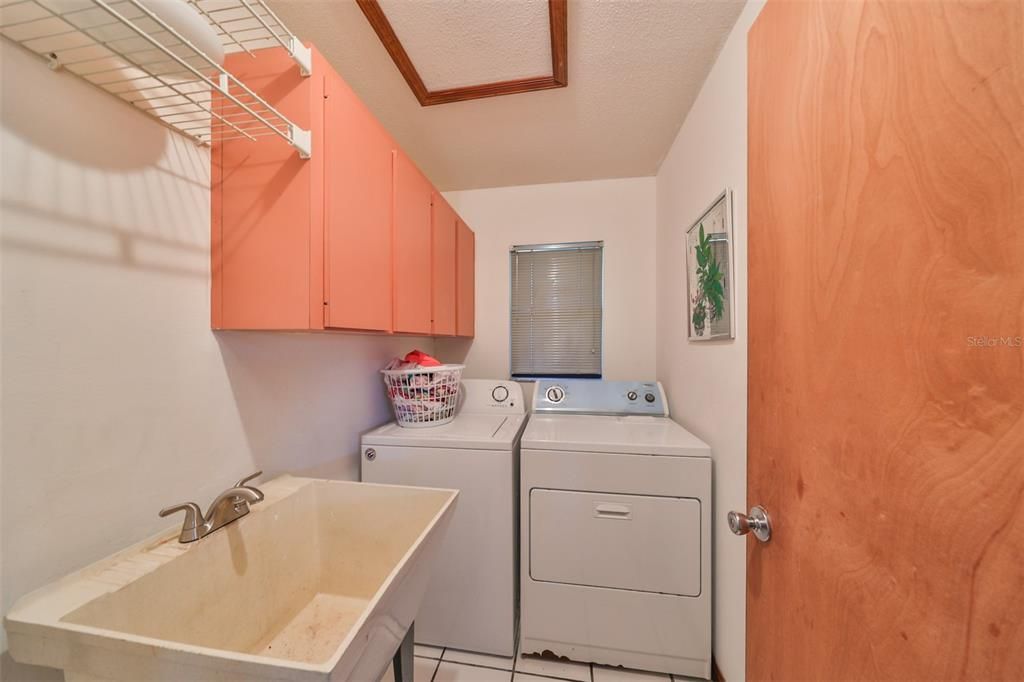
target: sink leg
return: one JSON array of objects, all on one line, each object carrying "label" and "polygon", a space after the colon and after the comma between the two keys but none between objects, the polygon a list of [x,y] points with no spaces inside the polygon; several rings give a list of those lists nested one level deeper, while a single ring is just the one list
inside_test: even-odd
[{"label": "sink leg", "polygon": [[407,632],[400,646],[396,652],[393,659],[394,682],[413,682],[414,629],[414,622]]}]

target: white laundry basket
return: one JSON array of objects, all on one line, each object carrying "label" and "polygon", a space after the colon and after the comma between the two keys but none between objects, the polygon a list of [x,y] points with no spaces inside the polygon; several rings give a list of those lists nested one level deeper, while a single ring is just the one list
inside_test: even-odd
[{"label": "white laundry basket", "polygon": [[403,427],[417,428],[437,426],[454,420],[459,390],[460,380],[465,365],[447,364],[434,367],[423,367],[415,369],[381,370],[398,424]]}]

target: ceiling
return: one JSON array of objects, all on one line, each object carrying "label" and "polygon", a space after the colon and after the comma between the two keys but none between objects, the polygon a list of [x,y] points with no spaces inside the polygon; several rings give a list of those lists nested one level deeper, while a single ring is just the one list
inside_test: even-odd
[{"label": "ceiling", "polygon": [[[745,0],[570,0],[568,10],[568,87],[564,88],[422,107],[354,1],[270,0],[271,7],[298,37],[315,44],[441,191],[655,174],[743,5]],[[432,80],[445,85],[462,81],[497,80],[547,62],[550,72],[550,39],[536,0],[382,0],[381,5],[425,81]],[[517,48],[531,54],[516,56]]]}]

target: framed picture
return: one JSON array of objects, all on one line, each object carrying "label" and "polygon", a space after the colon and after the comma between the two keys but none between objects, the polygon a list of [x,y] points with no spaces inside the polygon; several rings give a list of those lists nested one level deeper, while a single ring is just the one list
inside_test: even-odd
[{"label": "framed picture", "polygon": [[689,341],[708,341],[734,338],[733,257],[732,192],[726,188],[686,232],[686,254],[688,321]]}]

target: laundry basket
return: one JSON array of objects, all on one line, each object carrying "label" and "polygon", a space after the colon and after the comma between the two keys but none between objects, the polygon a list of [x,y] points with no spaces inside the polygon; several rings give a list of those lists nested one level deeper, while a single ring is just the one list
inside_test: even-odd
[{"label": "laundry basket", "polygon": [[464,365],[447,364],[438,366],[413,369],[381,370],[398,424],[403,427],[415,428],[436,426],[450,422],[454,418],[459,390],[460,381]]}]

